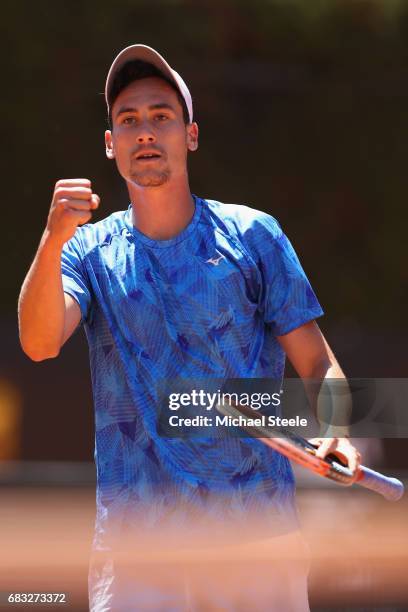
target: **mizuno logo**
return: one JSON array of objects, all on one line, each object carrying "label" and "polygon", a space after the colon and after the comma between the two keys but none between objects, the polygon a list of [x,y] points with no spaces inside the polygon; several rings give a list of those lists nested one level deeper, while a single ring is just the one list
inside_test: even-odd
[{"label": "mizuno logo", "polygon": [[206,261],[205,263],[210,263],[214,265],[214,266],[218,266],[221,259],[225,259],[225,258],[221,253],[218,258],[216,258],[214,257],[207,260]]}]

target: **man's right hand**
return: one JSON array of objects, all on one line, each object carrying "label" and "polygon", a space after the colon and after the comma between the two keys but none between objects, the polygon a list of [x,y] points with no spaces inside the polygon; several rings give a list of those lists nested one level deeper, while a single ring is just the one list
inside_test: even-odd
[{"label": "man's right hand", "polygon": [[47,223],[47,233],[50,238],[62,247],[75,233],[78,226],[86,223],[92,218],[92,211],[98,208],[100,200],[99,196],[92,192],[91,183],[88,179],[63,179],[56,182]]},{"label": "man's right hand", "polygon": [[39,361],[57,356],[63,343],[69,338],[81,319],[81,313],[79,305],[72,297],[64,293],[61,271],[61,252],[64,245],[75,233],[78,226],[86,223],[92,218],[92,213],[99,205],[99,197],[92,193],[91,182],[86,179],[64,179],[56,182],[46,228],[33,262],[23,284],[19,300],[19,324],[21,345],[26,354],[35,361]]}]

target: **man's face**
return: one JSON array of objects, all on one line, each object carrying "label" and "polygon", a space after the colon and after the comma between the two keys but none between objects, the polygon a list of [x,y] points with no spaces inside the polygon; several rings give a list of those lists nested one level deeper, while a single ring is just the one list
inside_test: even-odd
[{"label": "man's face", "polygon": [[108,158],[115,158],[119,172],[126,181],[134,183],[141,187],[158,187],[173,179],[187,174],[187,151],[197,149],[198,128],[196,123],[185,125],[183,118],[183,111],[175,90],[161,78],[149,77],[131,83],[120,92],[112,107],[112,131],[105,132],[106,151]]}]

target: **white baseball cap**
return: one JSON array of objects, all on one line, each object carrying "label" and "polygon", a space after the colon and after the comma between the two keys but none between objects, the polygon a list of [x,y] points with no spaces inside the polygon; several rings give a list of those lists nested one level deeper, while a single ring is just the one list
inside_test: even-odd
[{"label": "white baseball cap", "polygon": [[174,70],[170,66],[162,56],[151,47],[141,44],[135,44],[127,47],[120,52],[114,60],[107,75],[105,90],[105,100],[109,111],[109,95],[114,79],[117,74],[126,63],[133,60],[141,60],[150,63],[158,69],[171,81],[175,84],[185,102],[189,116],[190,124],[193,120],[193,113],[192,98],[187,86],[181,76]]}]

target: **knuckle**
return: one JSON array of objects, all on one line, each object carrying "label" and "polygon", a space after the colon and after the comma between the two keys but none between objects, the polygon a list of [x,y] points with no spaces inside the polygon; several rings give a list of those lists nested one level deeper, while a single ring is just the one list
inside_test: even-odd
[{"label": "knuckle", "polygon": [[59,200],[67,195],[66,192],[66,191],[63,187],[59,187],[55,190],[54,195],[57,200]]}]

